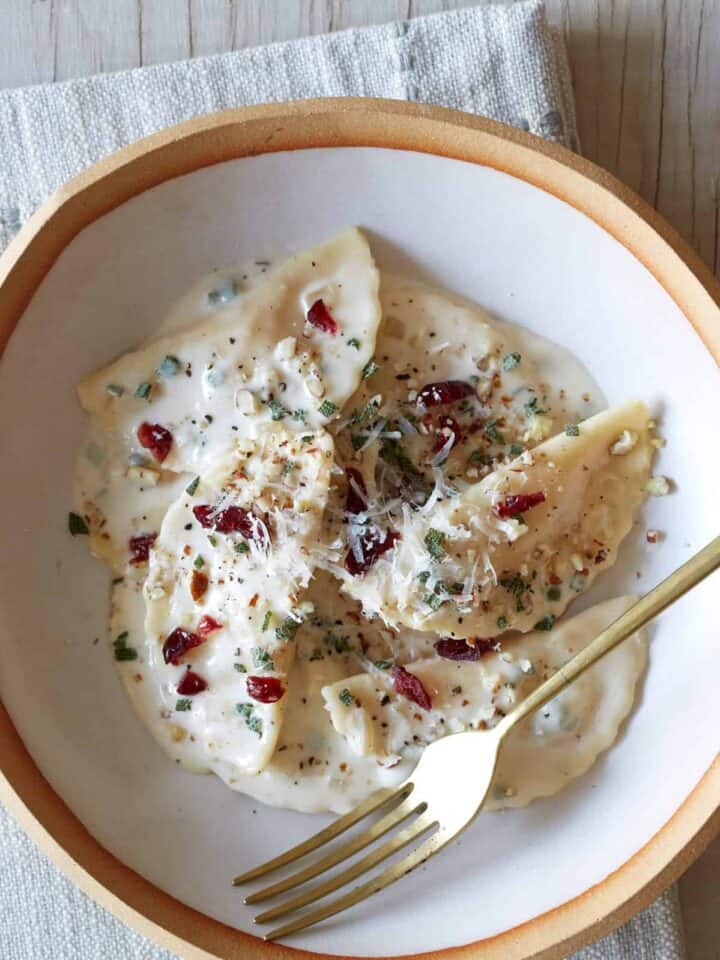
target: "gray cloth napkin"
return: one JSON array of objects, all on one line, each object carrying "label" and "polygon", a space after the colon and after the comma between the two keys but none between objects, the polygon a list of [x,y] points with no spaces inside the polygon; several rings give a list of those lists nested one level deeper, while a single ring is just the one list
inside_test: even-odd
[{"label": "gray cloth napkin", "polygon": [[[543,2],[531,0],[507,6],[485,6],[182,62],[71,81],[0,92],[0,252],[27,218],[62,182],[115,149],[168,125],[205,113],[238,105],[326,96],[360,95],[427,102],[490,116],[578,149],[570,75],[562,39],[547,26]],[[63,878],[4,811],[0,810],[0,903],[2,958],[9,960],[167,960],[172,956],[122,925]],[[685,957],[678,899],[674,889],[613,935],[575,955],[574,960],[681,960]]]}]

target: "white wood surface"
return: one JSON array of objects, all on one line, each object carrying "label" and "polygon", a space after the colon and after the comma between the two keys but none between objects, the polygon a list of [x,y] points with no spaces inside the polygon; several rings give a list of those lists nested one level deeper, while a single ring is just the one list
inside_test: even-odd
[{"label": "white wood surface", "polygon": [[[565,32],[574,78],[580,134],[584,154],[621,178],[665,215],[720,277],[720,0],[546,0],[550,18]],[[193,56],[215,53],[282,39],[420,15],[467,4],[459,0],[0,0],[0,88],[69,78]],[[690,960],[720,960],[720,840],[688,873],[680,885]]]}]

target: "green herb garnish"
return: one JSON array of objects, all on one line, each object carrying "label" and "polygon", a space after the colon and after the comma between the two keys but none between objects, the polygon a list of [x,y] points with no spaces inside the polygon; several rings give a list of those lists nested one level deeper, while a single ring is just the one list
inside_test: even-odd
[{"label": "green herb garnish", "polygon": [[393,665],[393,660],[377,660],[373,662],[375,667],[381,670],[389,670]]},{"label": "green herb garnish", "polygon": [[178,712],[186,712],[192,710],[192,703],[191,699],[187,698],[177,699],[175,709]]},{"label": "green herb garnish", "polygon": [[534,625],[534,629],[540,631],[550,631],[553,627],[555,620],[554,616],[549,614],[544,617],[540,620]]},{"label": "green herb garnish", "polygon": [[446,554],[445,545],[445,535],[441,532],[431,527],[425,536],[424,541],[425,546],[430,556],[437,560],[442,560]]},{"label": "green herb garnish", "polygon": [[243,673],[247,673],[247,668],[241,663],[238,662],[234,663],[234,668],[236,672]]},{"label": "green herb garnish", "polygon": [[196,476],[188,485],[185,492],[189,495],[194,495],[198,487],[200,481],[200,477]]},{"label": "green herb garnish", "polygon": [[307,414],[305,410],[301,409],[297,409],[292,411],[291,415],[291,419],[298,421],[305,421]]},{"label": "green herb garnish", "polygon": [[157,368],[157,373],[161,376],[167,378],[176,375],[180,368],[180,363],[178,359],[171,355],[166,355]]},{"label": "green herb garnish", "polygon": [[352,337],[347,341],[348,345],[358,350],[360,349],[360,342],[358,338]]},{"label": "green herb garnish", "polygon": [[555,602],[560,600],[561,596],[561,591],[559,587],[555,586],[552,586],[547,590],[546,595],[548,601]]},{"label": "green herb garnish", "polygon": [[272,611],[268,610],[265,615],[261,629],[264,633],[266,631],[271,621],[273,615]]},{"label": "green herb garnish", "polygon": [[366,364],[363,368],[361,376],[362,376],[362,379],[367,379],[373,375],[380,367],[380,366],[373,357]]},{"label": "green herb garnish", "polygon": [[83,535],[89,535],[89,529],[87,524],[83,517],[71,511],[68,515],[68,529],[72,536]]},{"label": "green herb garnish", "polygon": [[125,391],[125,386],[118,384],[107,384],[106,389],[107,393],[116,398],[122,397]]},{"label": "green herb garnish", "polygon": [[445,598],[441,595],[437,593],[429,593],[424,595],[423,600],[433,611],[437,611],[440,607],[445,602]]},{"label": "green herb garnish", "polygon": [[276,628],[275,633],[277,639],[285,641],[293,640],[300,626],[300,622],[291,617],[287,617],[283,621],[281,625]]},{"label": "green herb garnish", "polygon": [[267,651],[258,647],[252,647],[251,654],[254,668],[262,669],[266,671],[274,670],[274,661]]},{"label": "green herb garnish", "polygon": [[404,449],[397,441],[391,440],[386,440],[382,445],[379,452],[380,457],[387,463],[397,467],[401,473],[408,477],[413,477],[420,478],[422,475],[410,458]]},{"label": "green herb garnish", "polygon": [[522,455],[525,451],[525,448],[521,444],[513,443],[510,446],[510,454],[514,457]]},{"label": "green herb garnish", "polygon": [[521,360],[521,354],[517,352],[511,352],[503,357],[502,364],[502,368],[505,372],[509,372],[518,366]]},{"label": "green herb garnish", "polygon": [[580,435],[579,424],[569,424],[565,426],[565,435],[569,437],[577,437]]},{"label": "green herb garnish", "polygon": [[135,394],[136,397],[142,399],[148,399],[150,395],[152,389],[152,385],[147,382],[143,382],[136,387]]},{"label": "green herb garnish", "polygon": [[200,570],[205,565],[205,561],[201,555],[197,555],[193,562],[193,566],[196,570]]},{"label": "green herb garnish", "polygon": [[329,400],[325,400],[318,408],[318,411],[323,417],[328,418],[335,414],[338,408],[337,408],[336,404]]},{"label": "green herb garnish", "polygon": [[527,416],[544,414],[548,412],[547,409],[541,408],[538,405],[538,398],[534,396],[531,400],[524,404],[524,411]]},{"label": "green herb garnish", "polygon": [[340,702],[349,707],[354,703],[354,699],[351,693],[348,688],[344,688],[338,696]]},{"label": "green herb garnish", "polygon": [[287,460],[283,468],[283,476],[288,476],[292,471],[296,469],[297,465],[294,461]]},{"label": "green herb garnish", "polygon": [[234,547],[235,552],[240,555],[249,553],[250,549],[248,543],[244,541],[239,541]]},{"label": "green herb garnish", "polygon": [[484,432],[487,438],[499,445],[504,445],[506,441],[503,436],[497,428],[497,419],[491,419],[484,425]]},{"label": "green herb garnish", "polygon": [[478,450],[471,453],[468,459],[468,463],[474,466],[489,466],[492,462],[492,458]]},{"label": "green herb garnish", "polygon": [[301,442],[305,444],[312,442],[314,436],[310,435],[305,435],[301,437]]},{"label": "green herb garnish", "polygon": [[287,410],[279,400],[270,400],[267,404],[271,414],[271,419],[274,421],[280,421],[286,416]]},{"label": "green herb garnish", "polygon": [[501,616],[497,618],[496,624],[499,630],[503,630],[507,629],[508,625],[508,621],[505,616]]}]

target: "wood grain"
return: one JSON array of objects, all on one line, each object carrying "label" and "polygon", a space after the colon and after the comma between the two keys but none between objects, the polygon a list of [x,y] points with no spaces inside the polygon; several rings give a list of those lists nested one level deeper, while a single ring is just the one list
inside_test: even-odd
[{"label": "wood grain", "polygon": [[[720,61],[713,40],[720,36],[720,0],[546,0],[550,19],[564,31],[573,71],[583,152],[629,185],[667,217],[720,277]],[[468,4],[462,0],[114,0],[104,5],[94,0],[2,0],[1,35],[13,39],[0,45],[0,87],[54,80],[236,49],[240,47],[431,13]]]},{"label": "wood grain", "polygon": [[[616,175],[660,211],[696,249],[709,267],[720,277],[720,59],[717,55],[717,39],[720,35],[720,0],[546,0],[551,21],[564,30],[573,72],[580,134],[584,154]],[[236,49],[245,46],[425,14],[469,4],[460,0],[111,0],[0,0],[0,88],[43,82]],[[720,844],[713,846],[690,872],[681,885],[691,960],[720,960],[720,914],[717,897],[720,868]]]}]

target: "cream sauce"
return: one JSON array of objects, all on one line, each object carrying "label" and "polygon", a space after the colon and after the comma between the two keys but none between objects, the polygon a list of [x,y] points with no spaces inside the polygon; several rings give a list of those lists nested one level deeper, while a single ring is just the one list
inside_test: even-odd
[{"label": "cream sauce", "polygon": [[[187,439],[160,468],[133,440],[139,419],[148,415],[142,398],[132,398],[119,420],[113,397],[107,398],[108,369],[87,380],[81,395],[93,418],[77,464],[76,501],[91,530],[91,547],[115,569],[109,630],[118,668],[137,713],[164,750],[186,770],[216,773],[231,787],[269,804],[305,811],[346,811],[378,786],[400,782],[416,763],[424,744],[444,733],[493,721],[544,674],[553,670],[607,622],[610,606],[601,605],[544,633],[504,636],[501,652],[475,663],[437,663],[433,645],[437,635],[366,619],[358,602],[340,593],[337,579],[320,567],[338,568],[344,547],[316,548],[308,588],[301,586],[294,600],[304,605],[306,615],[294,638],[294,659],[285,668],[284,714],[273,749],[253,773],[244,771],[240,746],[218,749],[202,722],[201,692],[190,710],[176,711],[176,666],[159,668],[159,648],[168,623],[147,631],[144,586],[148,566],[128,562],[126,543],[131,536],[159,534],[172,504],[187,499],[182,492],[236,443],[238,433],[251,439],[261,434],[261,423],[271,419],[261,398],[278,377],[277,343],[287,336],[287,318],[264,334],[265,355],[274,359],[253,369],[249,390],[262,402],[247,414],[248,428],[230,431],[239,421],[232,376],[222,390],[204,382],[199,390],[168,391],[161,375],[153,378],[158,411],[182,431],[201,412],[212,416],[204,425],[193,424]],[[378,383],[384,383],[385,404],[435,379],[467,378],[473,323],[487,323],[483,335],[495,362],[516,351],[543,405],[551,407],[552,425],[540,423],[538,434],[527,436],[528,423],[508,415],[507,440],[533,447],[549,431],[588,416],[603,406],[602,394],[590,375],[568,351],[530,332],[490,318],[458,299],[397,278],[383,277],[381,295],[387,323],[374,343],[372,290],[356,277],[353,302],[361,304],[361,349],[344,342],[337,359],[317,359],[320,378],[331,367],[324,386],[340,408],[373,355],[382,368],[368,377],[341,411],[333,431],[342,446],[342,429],[356,404],[372,400]],[[495,806],[518,805],[561,788],[572,777],[582,773],[611,742],[631,705],[634,685],[644,663],[643,642],[633,640],[518,731],[501,764],[492,801]],[[199,281],[177,304],[158,332],[164,337],[116,364],[129,388],[161,364],[162,355],[187,351],[194,369],[207,367],[205,356],[194,359],[194,332],[206,325],[226,341],[235,327],[278,301],[278,279],[287,265],[271,269],[264,262],[253,268],[227,268]],[[456,351],[457,339],[433,353],[407,380],[399,380],[386,347],[401,313],[403,332],[395,346],[408,362],[406,331],[426,324],[429,302],[439,329],[465,322],[468,349]],[[246,733],[248,715],[232,713],[232,704],[243,704],[246,676],[235,664],[251,668],[217,634],[189,660],[226,690],[226,720]],[[343,692],[359,676],[389,699],[369,714],[373,733],[362,738],[332,722],[327,691]],[[440,707],[427,718],[394,693],[388,668],[394,661],[424,672]],[[287,317],[297,302],[305,310],[312,294],[303,275],[283,309]],[[203,442],[215,426],[221,426],[233,444]],[[487,463],[459,481],[467,486],[491,472]],[[328,276],[338,278],[348,251],[331,260]],[[292,389],[308,394],[304,375],[299,368]],[[192,557],[200,551],[195,530],[189,536]],[[505,451],[493,448],[495,467],[507,459]],[[301,432],[309,426],[283,419],[283,425]],[[461,458],[451,448],[447,463],[451,469]],[[341,481],[335,488],[336,508],[345,491]],[[355,373],[343,378],[342,370],[349,362]],[[311,425],[321,427],[332,417],[319,417]],[[343,710],[361,714],[354,702]],[[321,292],[331,300],[326,278]]]}]

